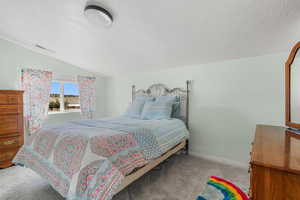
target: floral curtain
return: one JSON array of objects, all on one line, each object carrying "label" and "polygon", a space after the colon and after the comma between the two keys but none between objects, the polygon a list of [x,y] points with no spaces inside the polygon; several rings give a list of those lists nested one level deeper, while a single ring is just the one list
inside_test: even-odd
[{"label": "floral curtain", "polygon": [[45,71],[33,69],[22,69],[21,81],[22,87],[24,91],[24,114],[26,127],[30,135],[36,131],[41,128],[43,121],[47,118],[49,100],[51,87],[52,76],[52,72]]},{"label": "floral curtain", "polygon": [[83,119],[93,119],[95,115],[96,105],[96,79],[95,77],[79,76],[78,77],[78,82],[80,94],[80,101],[81,115]]}]

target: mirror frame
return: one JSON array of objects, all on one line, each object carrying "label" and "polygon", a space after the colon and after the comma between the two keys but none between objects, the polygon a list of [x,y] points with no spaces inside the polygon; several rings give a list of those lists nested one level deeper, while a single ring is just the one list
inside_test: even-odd
[{"label": "mirror frame", "polygon": [[300,129],[300,124],[291,122],[291,117],[290,102],[291,96],[290,98],[291,90],[290,92],[291,86],[290,80],[291,78],[291,66],[297,53],[300,48],[300,42],[298,42],[292,49],[288,58],[288,59],[285,64],[285,94],[286,98],[285,105],[285,121],[286,126],[293,128]]}]

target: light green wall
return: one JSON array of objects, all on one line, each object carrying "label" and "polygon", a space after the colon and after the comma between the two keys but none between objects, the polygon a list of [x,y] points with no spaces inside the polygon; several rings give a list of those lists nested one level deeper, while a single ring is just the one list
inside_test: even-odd
[{"label": "light green wall", "polygon": [[[20,69],[25,68],[32,68],[48,70],[53,72],[53,79],[59,79],[76,80],[77,75],[94,75],[91,73],[83,70],[79,68],[74,66],[50,57],[36,53],[19,46],[7,41],[0,39],[0,89],[19,89],[20,83]],[[97,110],[96,117],[103,117],[105,114],[105,102],[103,101],[104,97],[105,82],[105,78],[96,75],[97,79]],[[65,114],[61,114],[49,115],[48,119],[46,123],[61,123],[68,120],[73,120],[80,119],[80,113],[69,113]]]},{"label": "light green wall", "polygon": [[[191,95],[190,114],[191,140],[191,149],[194,154],[222,160],[226,160],[246,165],[249,161],[250,144],[253,138],[256,124],[264,124],[283,125],[284,121],[284,63],[288,54],[279,54],[214,63],[193,66],[189,66],[154,72],[124,74],[110,78],[97,77],[97,117],[121,115],[131,101],[131,85],[135,84],[138,88],[145,88],[154,83],[164,83],[170,87],[185,87],[185,80],[193,80]],[[90,73],[74,66],[46,56],[38,54],[15,45],[6,41],[0,40],[0,89],[18,89],[19,81],[19,70],[24,67],[50,70],[54,72],[54,77],[75,78],[78,74],[89,75]],[[57,123],[80,118],[79,113],[50,115],[47,123]]]},{"label": "light green wall", "polygon": [[267,124],[282,125],[284,121],[284,63],[288,54],[279,54],[207,64],[195,66],[175,68],[158,72],[140,73],[136,73],[113,77],[109,82],[109,92],[107,97],[110,101],[108,111],[111,116],[123,113],[131,99],[131,85],[135,84],[137,88],[145,88],[154,83],[163,83],[170,87],[185,87],[185,80],[192,80],[190,111],[191,143],[191,149],[193,153],[197,155],[246,165],[249,161],[250,144],[253,138],[256,124]]}]

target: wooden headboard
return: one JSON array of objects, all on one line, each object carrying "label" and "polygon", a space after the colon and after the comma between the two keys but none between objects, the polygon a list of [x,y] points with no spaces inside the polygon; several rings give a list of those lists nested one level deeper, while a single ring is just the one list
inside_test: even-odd
[{"label": "wooden headboard", "polygon": [[147,96],[151,97],[168,96],[175,96],[179,98],[180,100],[180,119],[184,121],[186,125],[187,128],[189,128],[189,93],[191,81],[187,80],[189,81],[186,81],[186,89],[178,88],[176,88],[170,89],[163,84],[155,84],[151,85],[148,89],[145,90],[141,89],[136,90],[136,88],[134,84],[132,87],[132,101],[134,100],[136,96]]}]

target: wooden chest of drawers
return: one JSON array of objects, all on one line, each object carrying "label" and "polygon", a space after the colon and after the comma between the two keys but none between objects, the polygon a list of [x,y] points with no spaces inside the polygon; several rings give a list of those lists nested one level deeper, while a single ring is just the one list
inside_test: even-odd
[{"label": "wooden chest of drawers", "polygon": [[12,160],[15,155],[24,142],[23,116],[23,91],[7,90],[0,90],[0,168],[4,168],[8,167],[12,165]]},{"label": "wooden chest of drawers", "polygon": [[258,125],[256,131],[255,139],[254,139],[251,156],[250,177],[250,196],[252,200],[300,200],[300,135],[296,135],[287,130],[283,127],[272,126]]}]

